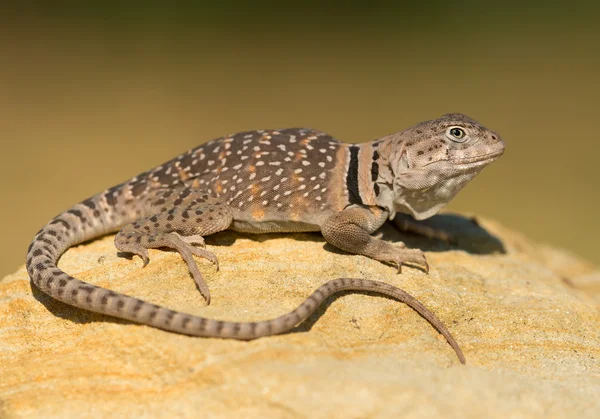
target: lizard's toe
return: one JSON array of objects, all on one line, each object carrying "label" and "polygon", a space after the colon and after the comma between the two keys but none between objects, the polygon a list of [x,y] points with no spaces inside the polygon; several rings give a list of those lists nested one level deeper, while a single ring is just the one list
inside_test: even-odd
[{"label": "lizard's toe", "polygon": [[124,252],[131,253],[140,256],[143,262],[143,267],[147,266],[149,262],[148,250],[140,244],[134,240],[135,235],[133,234],[127,235],[120,233],[115,236],[115,246],[119,251]]},{"label": "lizard's toe", "polygon": [[189,236],[180,236],[183,241],[188,244],[194,244],[198,245],[203,248],[205,248],[206,247],[204,238],[200,235],[191,235]]},{"label": "lizard's toe", "polygon": [[215,265],[217,272],[219,269],[219,264],[217,256],[214,253],[204,249],[200,249],[193,247],[190,246],[189,249],[191,253],[195,255],[206,259],[211,262]]},{"label": "lizard's toe", "polygon": [[395,248],[392,252],[386,252],[375,259],[389,263],[397,267],[397,272],[402,273],[402,265],[417,265],[423,267],[423,268],[427,274],[429,271],[429,267],[424,253],[418,249]]}]

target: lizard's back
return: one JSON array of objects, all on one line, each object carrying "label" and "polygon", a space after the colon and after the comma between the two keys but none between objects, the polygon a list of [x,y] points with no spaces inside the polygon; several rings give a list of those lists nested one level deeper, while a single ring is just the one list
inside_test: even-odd
[{"label": "lizard's back", "polygon": [[153,170],[134,178],[130,186],[132,192],[139,191],[147,192],[149,188],[168,188],[189,186],[207,191],[220,198],[230,206],[234,220],[230,228],[238,231],[253,232],[319,231],[319,224],[332,213],[340,210],[347,204],[342,193],[345,180],[339,163],[346,160],[347,145],[322,132],[304,128],[242,132],[216,139],[195,148]]}]

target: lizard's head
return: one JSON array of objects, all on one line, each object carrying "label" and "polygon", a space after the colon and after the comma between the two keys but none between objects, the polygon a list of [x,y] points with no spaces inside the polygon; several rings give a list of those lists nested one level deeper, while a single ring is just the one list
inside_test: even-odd
[{"label": "lizard's head", "polygon": [[389,164],[394,176],[393,193],[394,211],[412,214],[417,219],[427,218],[435,214],[441,209],[478,173],[487,165],[495,160],[503,154],[505,146],[499,135],[466,116],[461,114],[447,114],[435,120],[423,122],[391,137]]}]

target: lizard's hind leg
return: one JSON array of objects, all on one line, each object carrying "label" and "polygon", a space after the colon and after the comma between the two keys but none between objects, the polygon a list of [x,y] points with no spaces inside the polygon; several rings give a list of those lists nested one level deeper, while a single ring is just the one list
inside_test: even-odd
[{"label": "lizard's hind leg", "polygon": [[191,188],[186,188],[166,203],[161,197],[158,201],[149,202],[149,208],[156,207],[156,202],[160,202],[163,211],[134,222],[124,227],[115,237],[115,245],[119,251],[134,253],[138,255],[144,260],[144,267],[149,261],[147,249],[163,247],[172,248],[179,252],[186,263],[193,278],[199,290],[210,305],[210,294],[209,289],[192,255],[202,257],[216,264],[218,270],[218,261],[215,254],[207,250],[193,245],[198,244],[204,247],[204,241],[202,237],[227,229],[232,221],[232,213],[229,207],[220,199]]}]

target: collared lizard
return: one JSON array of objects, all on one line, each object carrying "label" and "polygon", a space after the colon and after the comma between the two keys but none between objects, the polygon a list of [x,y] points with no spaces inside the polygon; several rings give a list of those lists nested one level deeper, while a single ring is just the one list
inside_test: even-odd
[{"label": "collared lizard", "polygon": [[[400,268],[406,263],[429,268],[422,250],[406,248],[403,243],[392,244],[372,235],[388,220],[396,220],[396,213],[407,213],[419,220],[435,215],[473,177],[504,152],[504,144],[499,135],[462,114],[447,114],[435,120],[420,123],[403,131],[361,144],[345,144],[320,131],[302,128],[243,132],[219,138],[194,148],[163,164],[81,202],[55,217],[36,234],[28,250],[26,266],[32,282],[49,296],[76,307],[183,334],[247,340],[285,332],[303,321],[330,295],[345,290],[372,291],[392,297],[411,306],[445,336],[464,364],[464,357],[458,345],[442,323],[419,302],[401,289],[382,282],[363,279],[340,278],[326,282],[293,311],[275,319],[257,322],[232,322],[213,320],[178,312],[78,280],[57,268],[57,260],[71,246],[116,231],[115,244],[118,250],[139,255],[146,265],[149,261],[147,248],[166,247],[176,249],[184,259],[202,295],[210,303],[209,290],[192,256],[196,255],[218,264],[215,254],[205,249],[203,237],[227,229],[251,233],[320,231],[328,243],[350,253],[363,255]],[[435,237],[444,235],[415,224],[414,230]]]}]

